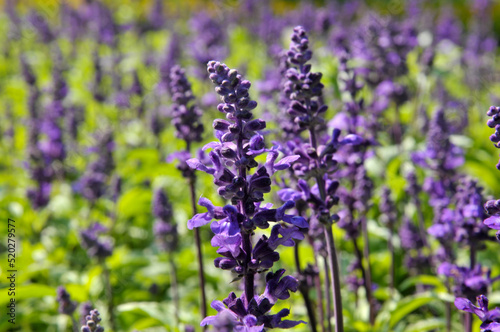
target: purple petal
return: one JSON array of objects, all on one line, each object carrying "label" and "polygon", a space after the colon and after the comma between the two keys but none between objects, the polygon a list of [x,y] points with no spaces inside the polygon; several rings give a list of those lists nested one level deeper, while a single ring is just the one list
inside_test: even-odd
[{"label": "purple petal", "polygon": [[363,138],[357,135],[353,134],[349,134],[344,137],[344,139],[339,143],[343,145],[349,144],[353,145],[357,145],[361,144],[364,140]]},{"label": "purple petal", "polygon": [[302,193],[289,188],[285,188],[287,189],[282,189],[278,191],[278,195],[281,200],[283,201],[287,201],[291,200],[296,201],[302,199],[303,197]]},{"label": "purple petal", "polygon": [[203,146],[202,150],[205,151],[210,148],[213,149],[217,148],[217,147],[221,146],[221,143],[215,141],[211,141],[213,142],[207,143],[207,144]]},{"label": "purple petal", "polygon": [[218,312],[220,312],[226,309],[225,305],[221,301],[217,300],[215,300],[211,302],[211,307],[217,311]]},{"label": "purple petal", "polygon": [[182,161],[184,161],[190,158],[191,154],[187,151],[180,151],[169,154],[165,160],[169,163],[176,159]]},{"label": "purple petal", "polygon": [[188,220],[187,226],[189,230],[191,230],[196,227],[200,227],[205,225],[211,222],[212,218],[208,213],[199,213],[201,214],[196,214],[192,219]]},{"label": "purple petal", "polygon": [[428,234],[429,234],[437,238],[442,238],[449,234],[450,232],[451,231],[449,226],[444,224],[435,224],[428,229]]},{"label": "purple petal", "polygon": [[449,277],[453,276],[453,270],[457,267],[451,263],[445,262],[438,267],[438,274],[441,274]]},{"label": "purple petal", "polygon": [[215,169],[207,167],[197,159],[195,158],[190,158],[192,159],[188,159],[186,162],[190,168],[205,172],[209,174],[215,174]]},{"label": "purple petal", "polygon": [[283,221],[294,225],[300,228],[308,228],[309,226],[309,225],[305,219],[305,218],[298,216],[285,215],[283,218]]},{"label": "purple petal", "polygon": [[212,202],[208,199],[202,196],[200,199],[199,198],[198,205],[205,207],[210,215],[214,216],[215,207]]},{"label": "purple petal", "polygon": [[497,230],[500,230],[500,216],[493,216],[484,220],[483,223],[490,228]]},{"label": "purple petal", "polygon": [[500,332],[500,323],[494,322],[493,322],[486,325],[485,326],[481,325],[481,329],[484,331],[496,332]]},{"label": "purple petal", "polygon": [[292,166],[290,165],[301,157],[298,155],[291,155],[293,156],[288,156],[283,158],[279,161],[276,163],[275,163],[273,167],[275,171],[282,170],[284,170]]},{"label": "purple petal", "polygon": [[456,298],[454,303],[457,308],[457,309],[465,311],[471,313],[476,314],[480,319],[484,319],[485,314],[482,310],[474,305],[473,305],[471,301],[465,298],[461,298],[459,297],[457,298]]}]

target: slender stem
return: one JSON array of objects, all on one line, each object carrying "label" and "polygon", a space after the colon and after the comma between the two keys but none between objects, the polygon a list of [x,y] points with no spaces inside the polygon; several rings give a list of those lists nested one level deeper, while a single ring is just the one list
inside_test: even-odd
[{"label": "slender stem", "polygon": [[73,315],[69,316],[71,317],[72,323],[72,328],[73,332],[77,332],[79,331],[78,324]]},{"label": "slender stem", "polygon": [[390,253],[391,260],[390,271],[390,289],[391,293],[393,293],[395,284],[395,253],[393,241],[394,225],[393,221],[389,221],[389,234],[388,245],[388,249]]},{"label": "slender stem", "polygon": [[174,313],[176,324],[177,325],[179,325],[179,307],[180,309],[179,302],[178,286],[177,279],[177,275],[176,273],[177,269],[175,264],[174,259],[173,253],[169,253],[169,263],[171,271],[171,287],[172,295],[174,306]]},{"label": "slender stem", "polygon": [[414,197],[414,203],[416,207],[418,219],[420,235],[421,235],[424,246],[425,247],[429,247],[427,240],[426,232],[425,227],[425,219],[422,211],[421,208],[420,200],[416,197]]},{"label": "slender stem", "polygon": [[118,331],[115,318],[114,310],[114,306],[113,293],[110,277],[110,271],[107,266],[103,259],[102,261],[101,259],[101,263],[103,267],[103,273],[105,285],[105,291],[107,299],[107,306],[109,318],[109,323],[112,331]]},{"label": "slender stem", "polygon": [[[245,305],[248,307],[249,302],[254,298],[254,282],[255,272],[251,271],[247,268],[250,264],[252,252],[252,231],[247,231],[242,229],[242,246],[243,250],[246,254],[244,265],[245,269],[244,284],[244,289],[245,293],[246,301]],[[245,180],[246,185],[242,188],[244,192],[244,198],[239,201],[238,207],[239,211],[243,216],[247,217],[246,208],[244,203],[246,200],[248,193],[248,185]],[[237,142],[237,153],[240,160],[244,157],[243,148],[243,135],[239,134]],[[246,165],[239,166],[238,172],[240,177],[246,180]],[[240,118],[237,121],[237,128],[243,128],[243,122]]]},{"label": "slender stem", "polygon": [[155,137],[155,147],[157,150],[159,154],[159,159],[160,161],[164,161],[162,150],[162,146],[160,137],[160,133],[159,135]]},{"label": "slender stem", "polygon": [[309,319],[309,324],[312,332],[317,332],[317,326],[316,319],[311,301],[309,295],[309,288],[307,282],[304,277],[301,268],[300,262],[299,247],[300,242],[297,240],[294,247],[295,261],[297,272],[300,277],[299,284],[299,290],[304,300],[308,315]]},{"label": "slender stem", "polygon": [[[373,303],[373,298],[371,295],[372,286],[371,267],[369,259],[370,255],[369,244],[369,239],[367,225],[367,221],[364,216],[361,221],[362,234],[364,243],[363,250],[366,263],[366,289],[371,291],[366,294],[369,302],[369,321],[373,326],[375,319],[375,315]],[[370,294],[369,298],[368,294]]]},{"label": "slender stem", "polygon": [[[472,243],[470,246],[470,270],[474,269],[476,260],[476,247]],[[466,313],[465,316],[465,320],[466,332],[472,332],[473,321],[473,317],[471,313]]]},{"label": "slender stem", "polygon": [[[331,276],[331,291],[333,294],[335,322],[335,331],[340,332],[344,330],[343,325],[343,321],[342,304],[340,288],[340,278],[338,260],[333,236],[332,225],[324,224],[324,231],[326,240],[328,255],[328,263]],[[326,197],[325,184],[323,178],[320,176],[316,176],[316,180],[322,201],[326,201]],[[313,129],[309,127],[310,140],[311,146],[316,149],[317,147],[317,140]],[[317,165],[319,170],[319,160],[316,160]]]},{"label": "slender stem", "polygon": [[400,151],[401,149],[402,136],[403,134],[401,120],[399,106],[395,106],[395,123],[393,126],[393,134],[394,142],[398,144]]},{"label": "slender stem", "polygon": [[[316,293],[318,304],[319,319],[322,332],[326,332],[325,326],[324,323],[324,311],[323,298],[323,294],[321,286],[321,278],[319,272],[318,266],[318,253],[313,243],[313,239],[309,237],[309,241],[310,245],[314,248],[314,261],[315,267],[314,265],[315,270],[319,273],[315,274],[314,280],[316,291]],[[324,283],[328,285],[328,282]]]},{"label": "slender stem", "polygon": [[[363,282],[363,286],[365,289],[365,294],[367,301],[369,305],[369,320],[372,325],[374,321],[372,293],[371,278],[371,273],[370,266],[368,261],[369,253],[369,249],[367,250],[367,244],[365,236],[365,229],[366,219],[364,217],[362,221],[361,219],[363,240],[365,241],[365,245],[362,253],[359,247],[355,238],[352,238],[352,240],[356,255],[359,262],[359,267],[361,271]],[[354,220],[354,211],[355,209],[353,204],[350,204],[349,209],[350,216],[351,220]],[[355,186],[355,178],[351,179],[351,185],[353,189]],[[365,260],[368,262],[367,266],[368,272],[365,268],[363,262]]]},{"label": "slender stem", "polygon": [[297,272],[300,275],[302,275],[302,271],[300,261],[299,246],[300,242],[299,241],[295,241],[294,252],[295,263]]},{"label": "slender stem", "polygon": [[465,313],[465,332],[472,332],[472,314],[470,313]]},{"label": "slender stem", "polygon": [[472,245],[471,243],[470,250],[470,268],[471,270],[474,269],[476,260],[476,248],[473,243]]},{"label": "slender stem", "polygon": [[331,302],[331,298],[330,293],[331,295],[330,286],[329,268],[328,259],[324,256],[322,256],[324,260],[324,264],[325,282],[325,293],[326,301],[327,323],[327,331],[330,332],[332,331],[331,319],[333,316]]},{"label": "slender stem", "polygon": [[109,231],[110,235],[114,233],[117,221],[118,207],[118,198],[117,200],[113,202],[113,205],[111,213],[111,226]]},{"label": "slender stem", "polygon": [[332,279],[332,291],[333,295],[334,305],[335,323],[336,321],[335,330],[337,332],[344,332],[343,324],[342,303],[341,299],[340,286],[340,280],[339,269],[332,228],[331,226],[325,226],[324,230],[326,239],[328,254],[329,264],[329,268]]},{"label": "slender stem", "polygon": [[363,255],[359,247],[355,238],[352,238],[352,242],[354,247],[355,253],[359,262],[359,266],[361,273],[363,281],[363,285],[365,289],[367,299],[368,299],[369,304],[371,304],[371,289],[367,284],[367,278],[364,266],[362,263],[363,261]]},{"label": "slender stem", "polygon": [[[248,306],[249,301],[254,298],[254,274],[245,270],[244,287],[245,295],[247,303],[244,305]],[[246,263],[247,267],[251,259],[252,246],[251,237],[251,233],[247,232],[242,232],[242,246],[244,251],[250,254],[246,254]]]},{"label": "slender stem", "polygon": [[[196,248],[197,252],[198,266],[198,273],[200,286],[201,296],[201,314],[203,320],[207,315],[207,304],[205,288],[205,281],[203,259],[203,255],[201,247],[201,240],[200,233],[198,228],[194,228],[194,235]],[[197,215],[196,198],[196,191],[195,186],[196,178],[193,174],[189,179],[190,192],[193,215]]]},{"label": "slender stem", "polygon": [[[445,306],[446,324],[446,330],[447,332],[451,332],[451,314],[452,310],[451,305],[450,303],[446,303]],[[449,278],[446,278],[445,285],[448,291],[449,294],[450,292],[450,285]]]}]

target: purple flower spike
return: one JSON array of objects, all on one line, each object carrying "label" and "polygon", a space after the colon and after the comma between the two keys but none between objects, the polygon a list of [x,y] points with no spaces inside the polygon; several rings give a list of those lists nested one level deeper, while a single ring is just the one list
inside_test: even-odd
[{"label": "purple flower spike", "polygon": [[86,324],[81,328],[81,332],[104,332],[104,328],[100,325],[98,324],[101,322],[100,313],[95,309],[91,310],[89,314],[85,317],[86,321]]},{"label": "purple flower spike", "polygon": [[162,249],[170,252],[176,248],[178,241],[178,237],[176,225],[172,223],[173,215],[172,208],[165,193],[162,189],[158,189],[153,196],[152,212],[156,218],[153,229],[155,235],[159,244]]},{"label": "purple flower spike", "polygon": [[[281,312],[275,315],[268,315],[276,300],[289,298],[289,291],[295,292],[298,288],[298,281],[292,277],[282,277],[284,270],[280,270],[276,278],[268,277],[273,280],[263,296],[255,295],[255,275],[269,270],[279,259],[279,253],[275,251],[279,245],[294,246],[294,239],[303,239],[304,235],[298,228],[307,228],[308,224],[304,218],[285,213],[296,205],[293,201],[287,201],[279,208],[273,209],[271,204],[264,204],[264,194],[271,192],[272,188],[271,175],[276,171],[289,168],[300,156],[290,155],[275,163],[278,156],[277,146],[267,150],[264,138],[265,120],[253,119],[252,111],[258,104],[250,98],[249,91],[251,84],[236,71],[219,62],[210,61],[207,66],[209,77],[215,85],[222,102],[217,107],[220,112],[225,114],[226,119],[217,119],[212,123],[217,141],[206,144],[203,150],[210,149],[209,156],[211,168],[199,159],[188,159],[187,164],[193,169],[203,171],[213,176],[218,194],[232,203],[222,207],[214,206],[208,199],[201,197],[198,204],[207,207],[207,212],[198,214],[188,221],[188,228],[191,229],[211,223],[211,229],[214,234],[211,243],[220,255],[214,262],[215,267],[232,271],[236,276],[234,281],[244,279],[244,292],[239,298],[233,292],[223,302],[213,301],[211,306],[217,310],[218,315],[206,317],[200,325],[212,325],[218,330],[231,326],[234,331],[262,331],[266,328],[294,326],[299,323],[294,324],[282,320],[289,312]],[[272,229],[270,238],[263,234],[254,246],[252,236],[257,228],[267,229],[270,222],[276,223]],[[254,157],[268,153],[265,165],[259,165]],[[279,221],[287,222],[289,226],[285,228]]]},{"label": "purple flower spike", "polygon": [[500,216],[493,216],[484,220],[484,224],[490,228],[497,230],[500,230]]},{"label": "purple flower spike", "polygon": [[66,315],[72,316],[77,307],[77,302],[75,301],[71,301],[70,295],[63,286],[59,286],[57,290],[57,300],[59,303],[59,312]]},{"label": "purple flower spike", "polygon": [[[495,128],[495,133],[490,136],[490,140],[494,143],[495,148],[500,148],[500,107],[491,106],[487,113],[487,115],[491,117],[492,118],[488,120],[487,125],[491,128]],[[496,168],[500,170],[500,160]]]},{"label": "purple flower spike", "polygon": [[172,122],[176,129],[176,137],[184,140],[188,147],[194,142],[201,142],[204,128],[201,122],[201,111],[196,105],[191,103],[194,99],[190,84],[185,75],[185,71],[179,66],[175,66],[171,68],[170,75],[170,89],[173,103],[171,113],[173,119]]},{"label": "purple flower spike", "polygon": [[322,96],[323,85],[321,82],[322,74],[311,72],[311,64],[306,64],[312,57],[312,52],[309,48],[309,41],[305,30],[301,25],[294,28],[291,40],[290,49],[287,53],[288,61],[290,65],[285,74],[287,80],[284,86],[284,91],[290,102],[287,113],[294,118],[294,123],[298,124],[299,128],[299,132],[308,128],[312,129],[324,124],[324,119],[320,116],[327,111],[327,106],[322,104],[319,98]]},{"label": "purple flower spike", "polygon": [[98,238],[98,234],[108,230],[102,225],[98,223],[94,223],[87,229],[80,232],[81,240],[82,247],[87,250],[88,256],[97,258],[101,261],[112,254],[113,248],[110,242],[106,240],[102,240]]}]

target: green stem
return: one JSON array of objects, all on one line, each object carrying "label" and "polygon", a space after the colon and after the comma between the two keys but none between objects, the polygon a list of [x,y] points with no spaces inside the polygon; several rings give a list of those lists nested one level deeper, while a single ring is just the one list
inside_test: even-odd
[{"label": "green stem", "polygon": [[118,331],[115,318],[114,311],[114,307],[113,292],[110,277],[110,271],[107,266],[103,259],[102,261],[101,259],[101,264],[103,268],[103,274],[105,285],[105,290],[107,301],[107,306],[109,318],[109,323],[112,331]]}]

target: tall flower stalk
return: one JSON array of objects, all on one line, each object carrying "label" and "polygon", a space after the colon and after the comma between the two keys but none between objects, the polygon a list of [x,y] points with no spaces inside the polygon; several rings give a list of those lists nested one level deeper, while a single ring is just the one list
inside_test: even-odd
[{"label": "tall flower stalk", "polygon": [[179,296],[177,282],[177,268],[174,259],[174,255],[178,242],[178,234],[176,225],[172,223],[173,215],[172,207],[166,194],[162,189],[157,189],[154,194],[152,207],[153,213],[156,219],[154,226],[154,232],[160,248],[168,253],[171,272],[171,289],[174,306],[175,319],[178,325],[179,321],[179,307],[180,309]]},{"label": "tall flower stalk", "polygon": [[[208,66],[209,77],[216,86],[215,90],[221,97],[222,103],[218,105],[218,110],[226,115],[226,119],[218,119],[213,122],[217,141],[207,144],[203,149],[210,149],[210,167],[195,158],[186,161],[191,168],[203,171],[214,177],[214,183],[218,188],[218,194],[232,203],[222,207],[214,206],[207,198],[201,197],[198,203],[206,208],[207,212],[198,214],[188,221],[188,228],[192,229],[210,223],[214,236],[211,242],[221,256],[215,260],[215,267],[231,271],[236,275],[233,281],[242,280],[244,292],[239,297],[232,291],[224,301],[213,301],[212,306],[219,313],[215,316],[209,316],[202,321],[201,325],[226,326],[228,321],[236,329],[245,329],[251,331],[262,331],[266,328],[291,328],[302,322],[282,319],[290,314],[287,308],[275,314],[268,313],[279,299],[286,299],[290,297],[289,291],[295,292],[298,288],[298,280],[291,276],[283,276],[286,270],[282,269],[266,274],[266,288],[260,296],[256,294],[255,275],[271,269],[274,263],[279,260],[279,253],[275,251],[279,245],[295,246],[294,239],[305,238],[299,228],[307,228],[308,224],[303,217],[286,214],[286,211],[296,206],[293,201],[288,201],[275,210],[270,203],[264,204],[264,194],[271,191],[271,176],[275,171],[287,169],[299,156],[288,156],[275,163],[279,154],[276,147],[267,150],[261,132],[266,126],[265,120],[253,119],[252,111],[258,104],[249,97],[250,82],[246,80],[236,71],[219,62],[209,61]],[[264,229],[269,228],[269,221],[277,223],[272,227],[270,236],[262,235],[255,244],[253,239],[257,228]],[[265,165],[259,165],[254,157],[267,153],[267,159]]]},{"label": "tall flower stalk", "polygon": [[97,259],[98,263],[103,269],[103,275],[105,286],[105,291],[107,299],[107,306],[109,318],[109,322],[114,332],[117,331],[114,310],[114,296],[110,276],[110,270],[106,263],[106,258],[112,255],[113,247],[109,241],[100,239],[99,234],[107,231],[107,228],[98,223],[94,223],[88,228],[80,232],[81,242],[82,247],[87,250],[87,253],[89,257]]},{"label": "tall flower stalk", "polygon": [[70,317],[72,322],[72,329],[74,332],[78,332],[77,323],[73,315],[77,307],[77,301],[72,301],[70,295],[63,286],[59,286],[57,290],[57,297],[56,299],[59,304],[59,313],[64,314]]},{"label": "tall flower stalk", "polygon": [[[179,66],[173,66],[170,72],[170,76],[169,80],[171,97],[173,102],[172,109],[172,122],[176,129],[176,137],[184,140],[186,144],[185,151],[179,152],[171,155],[179,160],[178,167],[184,177],[189,180],[190,198],[193,215],[197,214],[196,195],[196,174],[188,165],[185,161],[191,157],[191,149],[192,143],[201,141],[204,128],[201,122],[201,111],[198,106],[192,103],[194,99],[190,84],[185,75],[185,71]],[[194,229],[194,235],[198,261],[198,270],[201,294],[201,313],[203,319],[207,314],[204,267],[200,233],[198,229]]]},{"label": "tall flower stalk", "polygon": [[356,135],[348,135],[345,140],[339,141],[340,131],[335,129],[326,144],[321,144],[317,136],[317,130],[324,122],[322,116],[328,108],[321,100],[323,85],[321,81],[322,74],[311,72],[311,65],[306,63],[312,58],[312,53],[309,49],[309,42],[306,32],[303,27],[299,26],[293,30],[290,49],[287,54],[290,67],[285,73],[288,81],[285,85],[285,92],[290,100],[288,112],[294,119],[294,123],[298,125],[300,131],[307,131],[309,135],[309,143],[302,147],[306,152],[303,156],[294,166],[295,173],[306,180],[310,178],[315,180],[314,192],[310,190],[307,183],[302,179],[300,188],[307,198],[306,200],[312,205],[315,217],[322,225],[328,254],[328,263],[330,275],[331,291],[333,296],[335,323],[335,331],[339,332],[344,330],[343,321],[339,266],[332,229],[333,222],[338,221],[338,216],[329,211],[338,202],[338,198],[335,194],[339,185],[338,181],[333,181],[327,176],[337,170],[337,163],[333,156],[341,144],[358,143],[359,139]]}]

